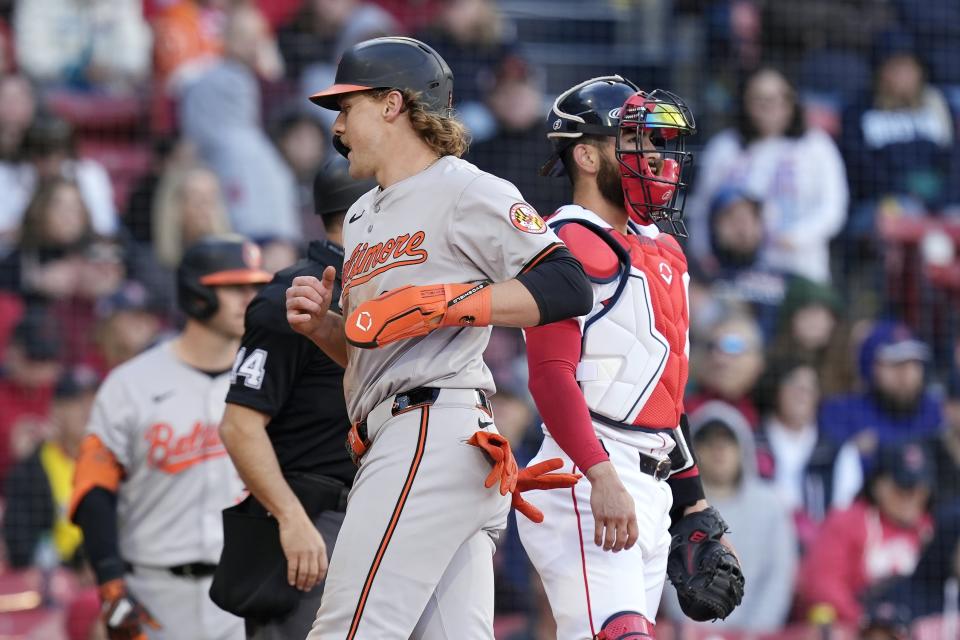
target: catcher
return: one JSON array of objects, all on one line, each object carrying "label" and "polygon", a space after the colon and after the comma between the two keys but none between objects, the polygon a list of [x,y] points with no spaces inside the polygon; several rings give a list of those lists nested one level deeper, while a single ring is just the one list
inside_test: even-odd
[{"label": "catcher", "polygon": [[541,173],[570,177],[574,203],[560,208],[547,222],[582,264],[593,286],[595,304],[587,315],[526,329],[530,389],[545,423],[543,446],[532,462],[561,457],[570,473],[582,472],[588,479],[568,491],[543,492],[528,499],[546,515],[543,524],[533,527],[521,519],[517,522],[524,547],[541,577],[557,623],[559,639],[582,640],[654,637],[654,624],[666,573],[677,588],[684,613],[699,621],[726,617],[741,601],[744,583],[736,555],[722,537],[727,528],[719,514],[705,502],[683,415],[683,392],[688,370],[687,265],[675,235],[686,235],[682,221],[684,177],[691,160],[683,139],[696,131],[692,115],[681,99],[665,90],[645,93],[620,75],[590,79],[559,95],[548,116],[548,134],[555,152]]}]

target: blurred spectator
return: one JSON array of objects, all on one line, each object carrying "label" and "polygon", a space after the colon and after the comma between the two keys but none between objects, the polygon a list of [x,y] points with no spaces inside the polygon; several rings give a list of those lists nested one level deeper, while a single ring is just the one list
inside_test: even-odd
[{"label": "blurred spectator", "polygon": [[273,60],[275,49],[264,20],[254,8],[239,6],[229,14],[225,32],[224,58],[185,89],[180,107],[184,134],[197,144],[201,158],[208,163],[221,181],[233,229],[256,240],[265,237],[296,239],[300,236],[300,223],[297,208],[294,177],[262,129],[260,110],[261,96],[256,74],[272,77],[279,71],[278,60]]},{"label": "blurred spectator", "polygon": [[888,586],[893,579],[911,574],[916,567],[923,546],[932,533],[932,520],[928,512],[934,472],[928,453],[918,444],[883,448],[878,457],[878,464],[861,497],[848,508],[830,513],[802,562],[798,584],[799,602],[804,613],[818,605],[832,606],[838,621],[850,624],[858,623],[863,613],[862,603]]},{"label": "blurred spectator", "polygon": [[176,268],[185,247],[189,246],[205,235],[230,232],[231,227],[218,178],[213,172],[203,166],[193,166],[188,168],[178,167],[164,174],[157,189],[153,207],[152,222],[152,233],[154,252],[161,265],[172,271]]},{"label": "blurred spectator", "polygon": [[879,321],[861,346],[859,357],[859,370],[867,388],[860,392],[825,398],[820,410],[819,422],[824,434],[835,443],[847,442],[858,450],[865,465],[865,470],[869,471],[877,445],[893,445],[936,433],[942,424],[941,403],[927,387],[924,367],[930,355],[928,346],[917,339],[906,326],[888,321]]},{"label": "blurred spectator", "polygon": [[322,221],[314,214],[313,185],[314,179],[324,163],[330,150],[330,137],[328,133],[316,119],[298,111],[289,114],[280,119],[274,128],[273,138],[276,145],[296,180],[298,210],[304,227],[304,236],[311,239],[324,237]]},{"label": "blurred spectator", "polygon": [[60,562],[76,566],[82,538],[81,530],[65,517],[73,485],[74,465],[100,379],[92,369],[74,368],[64,372],[57,381],[50,410],[48,435],[30,455],[12,467],[6,481],[6,506],[4,514],[3,533],[11,566],[20,569],[34,564],[45,551],[40,547],[49,546]]},{"label": "blurred spectator", "polygon": [[60,358],[62,350],[60,324],[44,309],[30,309],[17,324],[8,346],[0,380],[0,487],[4,484],[9,467],[18,455],[27,455],[42,435],[42,427],[48,415],[55,384],[61,372]]},{"label": "blurred spectator", "polygon": [[101,364],[101,372],[104,374],[143,351],[157,340],[163,327],[163,323],[145,287],[137,281],[127,281],[116,293],[100,300],[96,307],[97,322],[96,338]]},{"label": "blurred spectator", "polygon": [[869,603],[866,611],[859,625],[858,640],[909,640],[911,636],[909,626],[909,612],[905,606],[889,599],[877,602]]},{"label": "blurred spectator", "polygon": [[37,108],[36,99],[32,85],[25,76],[13,74],[0,75],[0,162],[17,162],[21,160],[23,155],[23,143],[27,130],[34,120]]},{"label": "blurred spectator", "polygon": [[519,57],[508,57],[498,69],[486,102],[494,121],[490,132],[485,139],[479,140],[478,131],[471,131],[474,139],[467,158],[483,170],[490,172],[516,185],[525,199],[544,215],[549,215],[569,199],[567,182],[540,176],[539,170],[544,161],[543,155],[535,151],[544,145],[543,115],[546,110],[541,82],[529,65]]},{"label": "blurred spectator", "polygon": [[[905,605],[912,620],[930,615],[957,611],[959,606],[957,584],[960,579],[960,502],[945,503],[936,513],[934,537],[923,553],[912,575],[899,581],[883,594],[884,599],[891,600]],[[952,592],[953,602],[947,601],[948,594]]]},{"label": "blurred spectator", "polygon": [[[851,186],[853,203],[848,230],[854,240],[870,238],[878,215],[922,215],[956,201],[956,190],[950,179],[960,148],[957,144],[954,117],[941,91],[929,83],[925,69],[918,57],[913,41],[902,32],[892,31],[883,35],[877,42],[872,93],[846,110],[843,127],[842,146]],[[862,255],[849,256],[859,260]]]},{"label": "blurred spectator", "polygon": [[798,78],[802,89],[830,93],[835,100],[844,100],[869,85],[869,59],[872,41],[876,34],[890,25],[895,18],[889,0],[807,0],[801,5],[789,2],[765,2],[762,17],[763,52],[767,59],[788,69],[792,76]]},{"label": "blurred spectator", "polygon": [[698,159],[699,173],[687,210],[691,233],[696,255],[705,255],[710,238],[708,223],[710,205],[719,190],[735,187],[752,194],[763,202],[763,216],[767,239],[763,254],[768,266],[821,282],[830,281],[828,242],[843,227],[848,200],[846,178],[843,161],[832,139],[824,132],[804,126],[802,109],[798,102],[796,91],[787,78],[772,68],[760,68],[745,79],[736,112],[736,128],[723,131],[711,139]]},{"label": "blurred spectator", "polygon": [[[277,39],[285,64],[288,78],[299,79],[308,68],[315,64],[335,65],[341,53],[355,43],[374,37],[398,34],[399,27],[391,15],[375,3],[358,0],[304,0],[300,10],[290,24],[278,30]],[[315,86],[324,86],[321,79]]]},{"label": "blurred spectator", "polygon": [[900,16],[902,26],[911,32],[917,45],[917,49],[930,72],[931,80],[937,84],[950,86],[955,90],[960,87],[960,65],[956,64],[960,56],[960,5],[953,0],[925,0],[921,2],[914,0],[894,0]]},{"label": "blurred spectator", "polygon": [[0,200],[0,233],[17,230],[40,180],[56,178],[68,178],[77,182],[84,204],[89,212],[92,227],[99,235],[112,235],[117,231],[118,223],[113,190],[109,176],[103,166],[94,160],[79,157],[76,152],[73,132],[68,122],[52,117],[37,120],[28,128],[22,145],[23,152],[22,163],[0,163],[0,193],[5,194]]},{"label": "blurred spectator", "polygon": [[789,280],[784,298],[778,312],[775,332],[768,351],[775,356],[800,357],[807,359],[815,366],[824,395],[850,391],[854,387],[857,377],[853,363],[855,358],[850,344],[850,329],[842,320],[844,313],[844,303],[837,291],[830,285],[819,283],[800,277],[794,277]]},{"label": "blurred spectator", "polygon": [[761,257],[765,240],[765,233],[762,215],[762,203],[740,190],[732,188],[719,191],[710,205],[708,229],[709,237],[709,250],[692,261],[691,276],[700,285],[709,287],[710,295],[749,305],[758,320],[767,342],[772,335],[780,305],[783,300],[787,284],[786,277],[778,270],[767,267]]},{"label": "blurred spectator", "polygon": [[16,0],[14,20],[18,60],[23,71],[41,83],[83,90],[132,91],[148,77],[152,39],[149,27],[144,19],[141,0]]},{"label": "blurred spectator", "polygon": [[163,136],[154,141],[150,169],[140,179],[134,187],[129,197],[125,213],[122,219],[123,224],[129,233],[129,238],[138,243],[151,244],[153,237],[153,228],[152,221],[156,195],[163,177],[167,174],[196,163],[196,149],[190,142],[179,138]]},{"label": "blurred spectator", "polygon": [[938,503],[947,503],[960,500],[960,376],[955,376],[950,381],[943,405],[943,426],[925,441],[925,445],[931,453],[935,463],[937,477],[935,498]]},{"label": "blurred spectator", "polygon": [[764,370],[764,355],[760,328],[751,316],[739,313],[732,313],[718,320],[710,329],[706,344],[696,363],[690,367],[695,379],[695,392],[685,399],[685,407],[688,413],[694,411],[709,400],[722,400],[732,405],[743,414],[753,430],[759,426],[759,413],[752,397],[754,388]]},{"label": "blurred spectator", "polygon": [[[730,527],[729,538],[738,551],[745,579],[752,587],[744,593],[743,603],[727,618],[713,623],[716,627],[726,627],[755,632],[769,632],[779,630],[786,621],[793,597],[793,584],[797,566],[797,542],[790,512],[771,485],[758,478],[753,434],[743,415],[728,403],[714,401],[706,404],[690,414],[690,427],[706,498],[720,513]],[[667,609],[674,619],[684,619],[672,589],[668,587]]]},{"label": "blurred spectator", "polygon": [[161,89],[173,93],[180,87],[195,79],[216,62],[222,50],[223,28],[230,0],[176,0],[162,9],[153,19],[152,24],[155,38],[154,57],[154,80]]},{"label": "blurred spectator", "polygon": [[[469,104],[481,105],[485,102],[489,80],[503,64],[506,58],[517,54],[517,45],[515,29],[500,13],[494,0],[445,0],[432,25],[416,36],[434,48],[450,66],[457,81],[454,93],[455,106],[463,113]],[[469,117],[464,120],[469,124]]]},{"label": "blurred spectator", "polygon": [[831,507],[848,506],[837,502],[834,487],[852,487],[842,494],[856,493],[862,485],[862,471],[858,454],[853,450],[842,459],[838,457],[839,447],[821,435],[817,420],[817,409],[821,398],[816,369],[803,359],[794,357],[773,361],[767,371],[757,397],[767,399],[762,428],[758,434],[758,465],[761,476],[772,480],[783,504],[792,512],[801,549],[811,543],[817,529]]},{"label": "blurred spectator", "polygon": [[76,278],[75,286],[69,297],[55,299],[50,302],[51,312],[63,318],[64,362],[70,364],[81,364],[95,365],[97,361],[97,351],[95,330],[97,321],[95,311],[98,300],[113,294],[121,287],[127,276],[122,247],[112,240],[96,239],[70,259]]},{"label": "blurred spectator", "polygon": [[0,288],[16,292],[26,296],[44,299],[66,298],[74,295],[80,285],[81,272],[80,263],[82,254],[92,243],[94,236],[89,213],[83,202],[78,184],[63,178],[52,178],[40,183],[25,213],[18,247],[0,262]]}]

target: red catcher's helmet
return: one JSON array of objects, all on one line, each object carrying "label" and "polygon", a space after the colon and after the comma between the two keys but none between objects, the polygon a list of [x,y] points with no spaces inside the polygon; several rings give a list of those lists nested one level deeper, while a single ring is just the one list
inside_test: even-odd
[{"label": "red catcher's helmet", "polygon": [[[692,113],[682,99],[669,91],[655,90],[650,93],[638,92],[627,99],[621,108],[619,123],[620,134],[617,138],[616,155],[619,163],[626,210],[632,220],[640,224],[656,224],[661,231],[683,237],[687,236],[683,216],[687,180],[693,156],[685,150],[685,138],[696,131]],[[651,162],[652,151],[643,149],[643,137],[648,132],[660,160]],[[624,143],[625,134],[636,132],[630,144]]]}]

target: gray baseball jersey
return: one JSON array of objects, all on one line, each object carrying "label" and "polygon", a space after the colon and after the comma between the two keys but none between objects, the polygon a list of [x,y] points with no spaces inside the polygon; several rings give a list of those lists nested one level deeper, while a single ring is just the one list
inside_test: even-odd
[{"label": "gray baseball jersey", "polygon": [[[344,238],[347,259],[344,265],[342,307],[345,318],[361,303],[401,286],[510,280],[558,246],[560,241],[511,183],[484,172],[462,159],[446,155],[426,170],[382,190],[377,188],[362,196],[345,215]],[[491,328],[438,328],[425,337],[403,340],[372,351],[348,348],[349,362],[343,382],[350,420],[363,419],[376,404],[396,393],[422,386],[495,391],[492,377],[481,357],[489,338]]]},{"label": "gray baseball jersey", "polygon": [[177,358],[169,341],[152,348],[113,370],[99,389],[88,428],[113,453],[126,472],[118,493],[119,550],[123,559],[135,565],[166,567],[195,562],[218,563],[222,545],[221,509],[236,503],[244,488],[220,440],[217,429],[224,411],[230,371],[213,377],[190,367]]}]

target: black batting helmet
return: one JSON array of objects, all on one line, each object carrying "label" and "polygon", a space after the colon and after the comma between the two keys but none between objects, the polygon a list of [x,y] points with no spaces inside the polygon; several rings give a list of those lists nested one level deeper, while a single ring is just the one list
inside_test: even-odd
[{"label": "black batting helmet", "polygon": [[443,115],[448,115],[452,107],[453,85],[453,75],[448,65],[436,51],[424,43],[409,37],[382,37],[361,42],[345,51],[338,64],[334,84],[311,96],[310,100],[321,107],[333,110],[339,110],[338,98],[343,94],[374,89],[399,89],[419,92],[420,98],[430,109]]},{"label": "black batting helmet", "polygon": [[177,270],[177,286],[178,302],[182,311],[192,318],[202,320],[209,318],[216,313],[219,304],[213,287],[249,284],[264,284],[271,281],[272,275],[261,268],[262,260],[259,246],[239,235],[216,235],[206,237],[191,246],[185,251]]},{"label": "black batting helmet", "polygon": [[628,98],[640,90],[633,82],[618,75],[612,75],[593,78],[578,84],[560,94],[555,101],[547,117],[547,138],[552,142],[554,151],[539,173],[545,176],[561,176],[567,173],[561,159],[562,152],[584,135],[616,137],[619,129],[621,108]]},{"label": "black batting helmet", "polygon": [[351,177],[348,172],[348,162],[340,157],[333,157],[316,175],[313,186],[315,213],[325,219],[329,216],[346,212],[352,204],[364,194],[378,185],[374,179],[358,180]]}]

